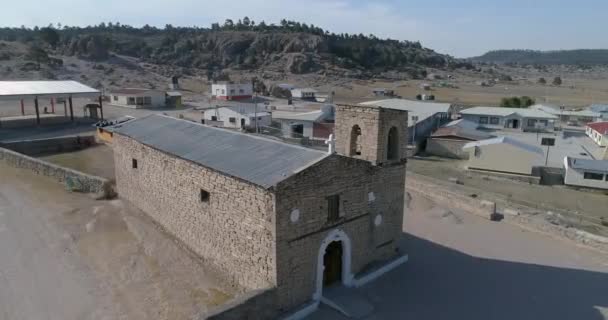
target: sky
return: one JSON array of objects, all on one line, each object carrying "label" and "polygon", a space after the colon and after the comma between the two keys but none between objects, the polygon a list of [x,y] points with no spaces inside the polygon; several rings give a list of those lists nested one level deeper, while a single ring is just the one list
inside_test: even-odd
[{"label": "sky", "polygon": [[45,26],[50,23],[74,26],[94,25],[103,22],[118,22],[135,26],[151,25],[162,27],[166,25],[209,27],[212,22],[222,22],[229,18],[236,20],[245,16],[257,22],[278,23],[282,18],[313,24],[336,33],[374,34],[379,37],[403,40],[419,41],[426,47],[458,57],[468,57],[480,55],[490,50],[503,49],[524,49],[549,50],[591,48],[608,48],[608,38],[605,32],[608,28],[608,1],[604,0],[389,0],[252,0],[248,1],[170,0],[0,0],[0,26]]}]

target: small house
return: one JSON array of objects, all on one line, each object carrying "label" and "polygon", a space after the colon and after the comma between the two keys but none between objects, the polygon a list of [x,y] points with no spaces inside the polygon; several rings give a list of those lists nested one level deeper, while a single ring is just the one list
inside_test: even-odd
[{"label": "small house", "polygon": [[182,95],[180,92],[176,91],[168,91],[166,94],[166,105],[169,107],[174,108],[178,108],[182,106]]},{"label": "small house", "polygon": [[213,83],[211,89],[213,98],[219,100],[242,100],[251,99],[253,95],[253,86],[251,82],[237,83],[229,81],[227,82],[223,82]]},{"label": "small house", "polygon": [[383,88],[377,88],[372,90],[374,96],[385,96],[390,97],[395,96],[395,94],[394,90]]},{"label": "small house", "polygon": [[139,109],[140,108],[157,108],[164,107],[166,103],[165,92],[157,90],[136,88],[125,88],[123,89],[119,89],[111,90],[109,95],[110,97],[110,104],[123,107]]},{"label": "small house", "polygon": [[544,165],[544,151],[539,147],[531,145],[512,138],[504,136],[485,140],[468,143],[464,145],[463,150],[468,153],[468,159],[467,169],[472,170],[521,175],[532,176],[532,168]]},{"label": "small house", "polygon": [[204,113],[203,123],[211,126],[236,129],[250,129],[266,127],[270,126],[271,122],[271,115],[268,111],[260,110],[256,111],[254,106],[236,106],[232,107],[221,107],[205,110]]},{"label": "small house", "polygon": [[608,160],[599,160],[581,159],[570,157],[565,157],[564,161],[565,173],[565,179],[564,181],[566,185],[592,188],[603,189],[608,189]]},{"label": "small house", "polygon": [[331,105],[325,105],[319,110],[303,112],[277,111],[273,111],[272,117],[274,122],[277,122],[281,128],[282,136],[286,138],[300,139],[305,138],[312,140],[316,140],[325,141],[333,131],[334,127],[334,107]]},{"label": "small house", "polygon": [[463,119],[459,119],[451,122],[440,128],[428,138],[425,151],[428,154],[447,158],[468,159],[469,154],[463,150],[464,145],[471,142],[479,141],[494,138],[494,136],[486,132],[477,129],[477,124]]},{"label": "small house", "polygon": [[316,96],[316,95],[318,91],[312,88],[295,88],[291,90],[292,98],[302,100],[315,100]]},{"label": "small house", "polygon": [[487,107],[474,107],[460,111],[462,118],[478,124],[480,128],[499,130],[503,130],[507,129],[511,130],[536,132],[541,131],[554,131],[555,123],[558,117],[543,111],[535,109],[519,108]]},{"label": "small house", "polygon": [[605,122],[600,122],[588,123],[586,127],[586,134],[597,144],[601,147],[608,147],[608,121],[603,121]]}]

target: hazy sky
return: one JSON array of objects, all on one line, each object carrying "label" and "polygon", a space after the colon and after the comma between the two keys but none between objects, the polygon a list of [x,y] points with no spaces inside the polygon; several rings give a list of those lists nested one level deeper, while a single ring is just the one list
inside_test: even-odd
[{"label": "hazy sky", "polygon": [[222,22],[227,18],[237,19],[246,15],[255,21],[278,22],[283,18],[314,24],[334,32],[362,33],[402,40],[417,40],[427,47],[459,57],[478,55],[493,49],[513,48],[542,49],[608,48],[608,0],[388,0],[369,1],[357,0],[271,0],[229,1],[191,0],[0,0],[0,26],[45,25],[59,22],[65,25],[86,25],[112,21],[137,26],[147,24],[161,26],[168,24],[188,26],[196,25],[208,27],[213,22]]}]

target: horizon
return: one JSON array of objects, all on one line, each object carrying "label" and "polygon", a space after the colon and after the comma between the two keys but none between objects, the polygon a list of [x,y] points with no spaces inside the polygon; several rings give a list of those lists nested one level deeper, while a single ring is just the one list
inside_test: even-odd
[{"label": "horizon", "polygon": [[147,25],[162,28],[166,25],[210,27],[213,22],[223,23],[227,19],[237,20],[246,16],[257,22],[278,23],[283,18],[317,26],[334,33],[362,34],[398,40],[419,41],[424,47],[459,58],[467,58],[479,56],[489,51],[504,50],[520,50],[551,51],[608,48],[608,41],[602,32],[608,24],[602,17],[608,6],[600,0],[580,0],[576,4],[563,0],[539,0],[532,3],[522,0],[515,0],[505,3],[500,1],[462,0],[457,5],[439,0],[430,0],[420,4],[412,1],[381,0],[370,3],[360,0],[311,0],[305,3],[292,0],[253,0],[245,2],[227,3],[219,7],[213,2],[206,0],[177,0],[170,3],[159,0],[144,1],[136,0],[127,3],[116,0],[55,0],[51,8],[43,6],[33,0],[24,0],[12,4],[0,12],[0,19],[5,27],[35,26],[44,27],[51,23],[83,27],[104,22],[118,22],[136,27]]}]

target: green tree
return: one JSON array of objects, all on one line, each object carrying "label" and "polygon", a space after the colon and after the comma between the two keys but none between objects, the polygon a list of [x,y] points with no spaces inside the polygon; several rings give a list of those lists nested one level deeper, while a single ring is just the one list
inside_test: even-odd
[{"label": "green tree", "polygon": [[50,27],[47,27],[40,29],[39,33],[42,40],[47,43],[53,48],[56,48],[56,46],[60,39],[58,32],[54,29]]},{"label": "green tree", "polygon": [[553,81],[553,85],[557,86],[561,86],[562,82],[562,81],[561,77],[555,77]]}]

